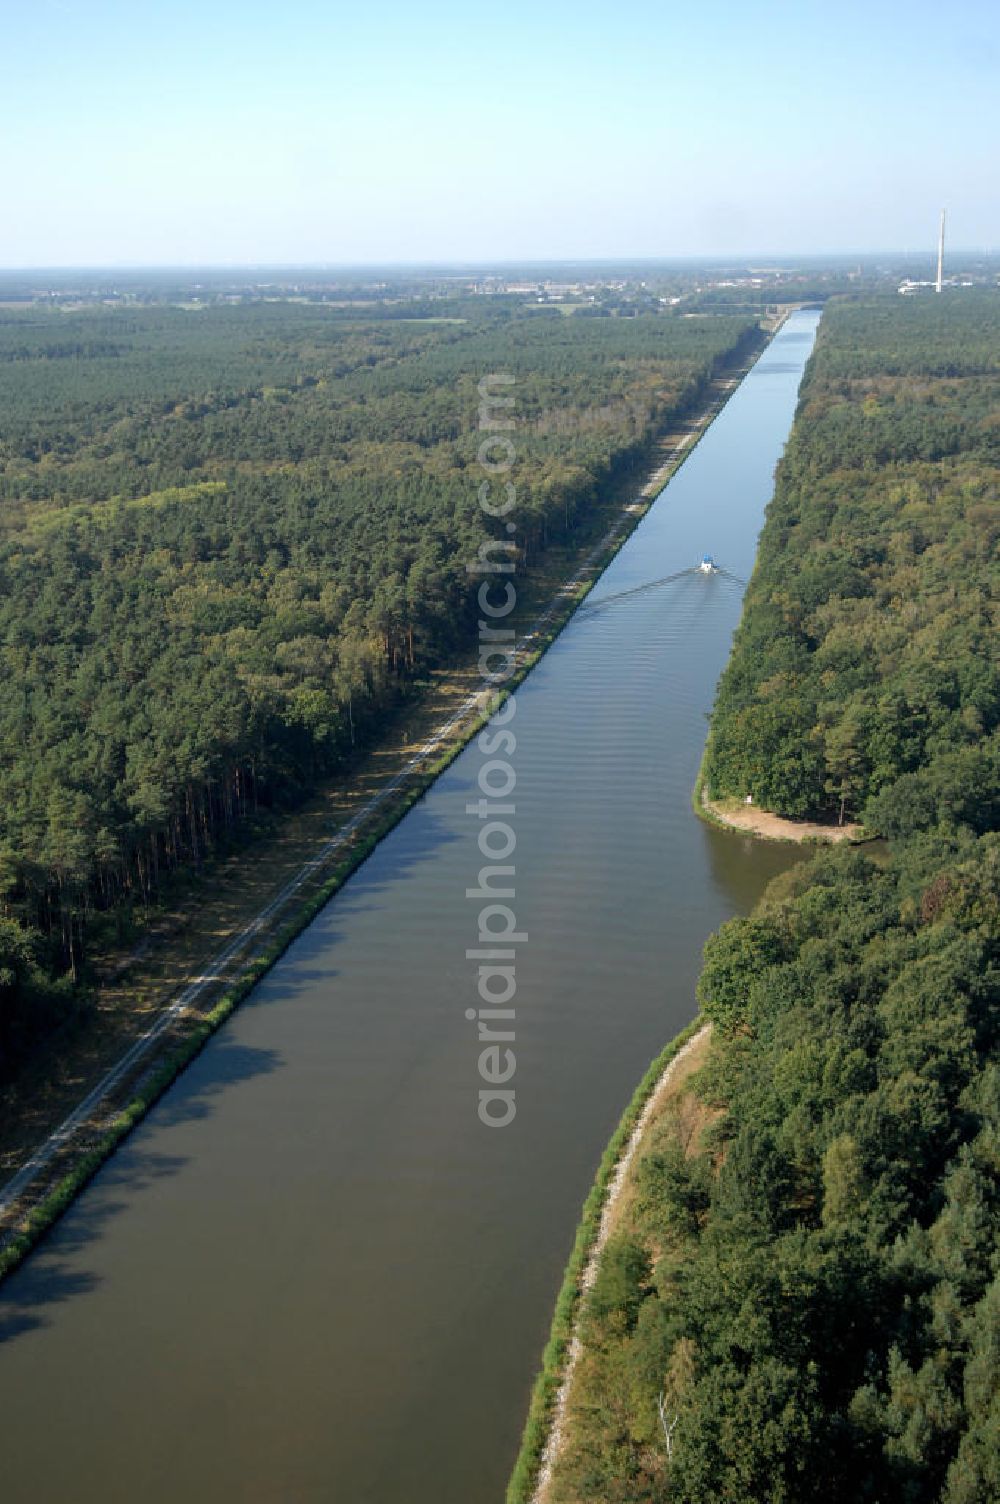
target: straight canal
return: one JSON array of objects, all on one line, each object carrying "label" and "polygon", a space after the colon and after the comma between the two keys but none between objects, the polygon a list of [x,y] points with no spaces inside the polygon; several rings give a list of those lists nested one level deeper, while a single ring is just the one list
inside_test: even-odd
[{"label": "straight canal", "polygon": [[[517,925],[529,937],[517,948],[516,1119],[502,1130],[479,1123],[476,964],[465,953],[477,945],[480,820],[465,807],[478,799],[483,753],[471,745],[351,879],[0,1292],[0,1436],[3,1499],[29,1504],[195,1504],[500,1504],[561,1275],[597,1161],[638,1080],[662,1045],[692,1018],[702,942],[729,915],[748,909],[790,853],[702,825],[690,804],[715,686],[740,614],[742,588],[727,575],[690,574],[580,612],[516,694],[514,853]],[[600,580],[590,604],[686,569],[708,550],[730,574],[746,579],[819,315],[805,310],[790,318]]]}]

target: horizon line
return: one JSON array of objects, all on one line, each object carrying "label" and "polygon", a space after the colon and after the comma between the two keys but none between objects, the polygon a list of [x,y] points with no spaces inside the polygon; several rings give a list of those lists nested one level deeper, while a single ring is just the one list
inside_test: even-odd
[{"label": "horizon line", "polygon": [[[801,261],[886,258],[933,258],[937,251],[891,248],[866,250],[822,251],[756,251],[725,253],[710,252],[654,255],[631,254],[579,256],[524,255],[499,257],[494,260],[474,258],[401,260],[313,261],[205,261],[40,263],[0,265],[0,276],[78,273],[193,272],[242,272],[425,271],[477,271],[500,267],[559,266],[671,265],[716,263],[743,264],[749,261]],[[996,260],[1000,253],[991,246],[952,246],[950,256],[978,256]]]}]

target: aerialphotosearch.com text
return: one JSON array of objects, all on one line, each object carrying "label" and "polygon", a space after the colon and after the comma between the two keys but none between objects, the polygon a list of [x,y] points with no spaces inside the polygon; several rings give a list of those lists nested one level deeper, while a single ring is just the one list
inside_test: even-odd
[{"label": "aerialphotosearch.com text", "polygon": [[515,607],[516,523],[512,515],[517,491],[510,477],[517,455],[510,433],[515,426],[512,374],[485,376],[479,384],[479,428],[483,436],[476,456],[483,476],[478,489],[479,507],[489,519],[502,519],[506,537],[488,537],[468,566],[470,572],[484,576],[478,590],[479,624],[479,673],[492,692],[492,712],[475,745],[480,759],[477,781],[480,797],[466,804],[467,814],[479,821],[477,844],[482,861],[476,886],[467,888],[465,896],[479,904],[475,945],[466,950],[466,959],[476,963],[477,1005],[466,1010],[466,1018],[478,1026],[478,1116],[484,1126],[507,1127],[515,1118],[517,951],[529,937],[518,928],[516,913],[516,807],[515,732],[516,698],[503,693],[516,668],[515,629],[502,624]]}]

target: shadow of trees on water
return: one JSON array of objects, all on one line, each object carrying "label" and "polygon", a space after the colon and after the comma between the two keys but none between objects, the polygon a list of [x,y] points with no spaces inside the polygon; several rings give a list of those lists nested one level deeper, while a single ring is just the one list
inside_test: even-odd
[{"label": "shadow of trees on water", "polygon": [[195,1061],[156,1105],[132,1138],[122,1144],[19,1268],[0,1285],[0,1351],[13,1340],[54,1321],[61,1305],[97,1289],[102,1278],[84,1266],[87,1252],[139,1195],[180,1172],[190,1161],[190,1155],[167,1153],[143,1146],[150,1130],[206,1120],[229,1088],[279,1069],[283,1061],[278,1050],[245,1046],[222,1035],[214,1040],[210,1071],[199,1070]]},{"label": "shadow of trees on water", "polygon": [[[114,1154],[16,1272],[0,1284],[0,1354],[21,1337],[58,1322],[60,1308],[97,1290],[105,1278],[87,1266],[87,1254],[102,1237],[113,1235],[114,1222],[144,1193],[181,1172],[193,1157],[148,1147],[156,1130],[209,1121],[229,1089],[284,1067],[281,1050],[242,1043],[223,1028],[177,1079],[130,1138]],[[355,916],[371,908],[391,904],[396,885],[414,876],[425,859],[458,839],[445,820],[422,801],[374,855],[316,917],[277,966],[243,1004],[244,1009],[262,1003],[273,1006],[320,981],[329,981],[338,974],[328,961]],[[450,794],[461,808],[474,791],[474,778],[452,767],[446,776]],[[0,1366],[0,1396],[4,1375]]]}]

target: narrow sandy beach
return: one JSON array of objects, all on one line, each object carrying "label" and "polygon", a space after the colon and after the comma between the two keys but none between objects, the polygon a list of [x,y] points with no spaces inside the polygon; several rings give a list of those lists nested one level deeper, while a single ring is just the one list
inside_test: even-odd
[{"label": "narrow sandy beach", "polygon": [[855,842],[864,838],[864,827],[855,823],[846,823],[840,827],[805,821],[793,821],[764,810],[730,801],[712,801],[703,792],[701,801],[703,807],[713,819],[724,825],[767,839],[790,841],[801,843],[810,840],[830,843]]}]

